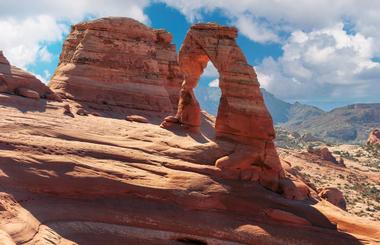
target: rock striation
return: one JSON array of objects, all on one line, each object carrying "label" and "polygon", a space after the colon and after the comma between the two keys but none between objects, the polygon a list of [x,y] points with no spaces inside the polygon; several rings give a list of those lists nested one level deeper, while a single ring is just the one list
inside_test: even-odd
[{"label": "rock striation", "polygon": [[[180,53],[180,67],[171,57],[174,52],[170,34],[161,30],[153,30],[133,20],[125,18],[107,18],[75,25],[64,46],[61,60],[50,86],[68,99],[63,103],[54,102],[38,103],[15,96],[0,95],[0,187],[0,243],[13,244],[51,244],[55,245],[78,244],[216,244],[378,244],[380,240],[379,223],[352,216],[319,198],[315,190],[294,171],[290,172],[291,162],[283,161],[286,177],[273,143],[274,133],[272,121],[263,103],[255,72],[248,64],[235,42],[237,32],[235,28],[219,26],[214,24],[198,24],[191,28]],[[193,92],[193,85],[208,59],[219,69],[223,95],[217,119],[201,111]],[[161,128],[162,113],[175,107],[179,96],[177,115],[166,118]],[[31,88],[17,89],[18,93],[32,97],[36,95]],[[181,88],[177,83],[183,71],[185,78]],[[106,117],[103,108],[116,109]]]},{"label": "rock striation", "polygon": [[24,97],[36,99],[43,98],[55,100],[60,100],[49,88],[33,75],[15,66],[11,65],[7,59],[4,55],[2,51],[0,51],[0,92],[5,93],[14,93]]},{"label": "rock striation", "polygon": [[367,141],[367,145],[380,145],[380,130],[378,129],[373,129],[370,133]]},{"label": "rock striation", "polygon": [[176,115],[167,117],[161,125],[165,128],[169,128],[174,124],[180,124],[194,131],[199,129],[201,122],[200,107],[193,90],[198,84],[199,79],[209,61],[213,63],[220,75],[219,84],[222,92],[215,124],[216,137],[228,139],[241,144],[233,153],[217,160],[215,164],[224,172],[227,178],[239,178],[245,180],[259,181],[271,189],[278,189],[278,181],[282,174],[282,169],[273,142],[275,135],[272,119],[264,103],[255,71],[248,63],[242,51],[236,43],[237,29],[233,27],[223,26],[212,23],[201,23],[191,27],[184,41],[179,54],[179,63],[185,79],[181,87],[180,98]]},{"label": "rock striation", "polygon": [[163,30],[154,30],[133,19],[117,17],[99,19],[74,25],[69,35],[64,43],[58,66],[49,84],[50,88],[58,93],[63,97],[77,101],[119,106],[150,111],[171,112],[177,105],[180,86],[182,79],[178,64],[175,45],[171,43],[172,39],[171,34]]},{"label": "rock striation", "polygon": [[[211,244],[262,244],[266,245],[295,244],[380,244],[380,223],[351,215],[327,202],[316,199],[299,199],[309,190],[304,188],[303,193],[294,193],[294,200],[290,200],[252,181],[230,180],[223,178],[221,171],[213,165],[215,160],[233,150],[236,145],[232,142],[215,142],[213,137],[205,135],[203,140],[184,134],[184,130],[174,132],[160,128],[157,124],[162,117],[149,112],[146,117],[150,123],[142,123],[106,117],[80,116],[73,118],[63,115],[64,104],[50,101],[45,105],[34,103],[20,104],[19,109],[9,106],[24,99],[17,96],[0,96],[1,105],[0,132],[0,243],[17,244],[61,244],[89,244],[93,245],[112,244]],[[202,124],[200,129],[204,132],[210,125]],[[316,196],[315,190],[310,190],[310,197]]]}]

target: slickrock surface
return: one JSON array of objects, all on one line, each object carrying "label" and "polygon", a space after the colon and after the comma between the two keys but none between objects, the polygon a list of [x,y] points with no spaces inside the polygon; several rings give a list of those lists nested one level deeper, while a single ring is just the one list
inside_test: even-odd
[{"label": "slickrock surface", "polygon": [[49,84],[50,88],[64,97],[75,100],[79,102],[83,101],[101,104],[115,105],[138,109],[170,112],[177,106],[179,91],[182,79],[177,60],[175,45],[171,43],[172,38],[171,34],[163,30],[154,30],[133,19],[112,17],[95,20],[74,25],[64,44],[58,66]]},{"label": "slickrock surface", "polygon": [[235,152],[216,161],[215,165],[222,170],[226,178],[258,181],[263,185],[273,190],[281,188],[279,180],[284,176],[273,142],[275,136],[272,119],[264,103],[255,71],[248,63],[243,53],[236,43],[237,29],[233,27],[222,26],[212,23],[193,25],[187,34],[179,54],[179,61],[181,70],[184,74],[185,80],[182,85],[178,110],[175,117],[167,117],[161,126],[168,129],[174,124],[181,124],[196,132],[199,127],[201,120],[200,107],[193,90],[197,85],[200,76],[210,60],[217,69],[220,75],[219,84],[222,92],[215,127],[217,137],[231,139],[242,144]]},{"label": "slickrock surface", "polygon": [[375,129],[371,131],[368,138],[367,143],[369,145],[380,145],[380,131],[379,129]]},{"label": "slickrock surface", "polygon": [[49,88],[33,75],[21,69],[10,64],[6,57],[4,55],[2,51],[0,51],[0,93],[16,93],[22,96],[33,98],[39,98],[39,97],[51,99],[56,100],[56,96]]},{"label": "slickrock surface", "polygon": [[[311,244],[375,244],[380,242],[380,226],[378,222],[369,221],[349,214],[322,200],[312,191],[310,198],[302,201],[290,200],[251,181],[224,179],[220,169],[213,165],[216,160],[235,151],[238,144],[228,140],[214,139],[214,119],[202,114],[200,133],[191,133],[183,128],[175,128],[170,131],[158,127],[164,115],[149,113],[145,115],[149,123],[128,122],[124,116],[139,114],[133,110],[116,118],[96,117],[91,115],[85,116],[74,115],[74,117],[64,115],[64,103],[37,101],[15,96],[0,95],[0,205],[0,237],[9,244],[76,244],[192,244]],[[101,116],[105,111],[97,111]]]}]

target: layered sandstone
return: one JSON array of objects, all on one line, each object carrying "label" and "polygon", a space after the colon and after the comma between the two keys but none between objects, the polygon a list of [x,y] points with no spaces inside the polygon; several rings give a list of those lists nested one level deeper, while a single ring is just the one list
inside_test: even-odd
[{"label": "layered sandstone", "polygon": [[279,189],[279,180],[283,175],[281,166],[273,142],[275,136],[272,119],[264,103],[255,71],[248,63],[243,53],[236,42],[237,29],[233,27],[223,26],[211,23],[193,25],[187,34],[179,54],[180,67],[185,79],[182,85],[177,113],[174,117],[167,117],[161,126],[168,129],[174,124],[180,124],[196,132],[200,126],[201,121],[200,107],[193,90],[198,84],[199,79],[210,60],[219,72],[219,83],[222,93],[215,124],[216,138],[225,138],[241,144],[234,152],[217,160],[215,164],[222,170],[227,178],[258,181],[268,188],[275,190]]},{"label": "layered sandstone", "polygon": [[369,145],[380,145],[380,131],[379,129],[375,129],[371,131],[368,138],[367,143]]},{"label": "layered sandstone", "polygon": [[4,55],[2,51],[0,51],[0,92],[5,93],[14,93],[26,97],[37,99],[41,97],[55,100],[57,99],[55,95],[49,88],[33,75],[15,66],[11,65],[7,59]]},{"label": "layered sandstone", "polygon": [[104,18],[74,25],[69,35],[64,43],[58,66],[49,84],[50,88],[64,97],[80,102],[90,102],[98,104],[106,104],[151,111],[170,112],[177,105],[179,89],[182,79],[178,65],[175,45],[171,43],[172,39],[171,34],[163,30],[154,30],[133,19],[127,18]]},{"label": "layered sandstone", "polygon": [[[64,104],[55,102],[43,104],[33,100],[20,106],[21,97],[0,95],[0,128],[0,233],[1,243],[34,245],[38,244],[89,244],[93,245],[112,244],[207,244],[211,245],[252,244],[277,245],[290,244],[321,244],[325,245],[346,244],[378,244],[380,240],[379,223],[353,216],[325,201],[321,201],[312,189],[308,200],[290,200],[251,181],[226,180],[221,170],[214,166],[215,160],[235,150],[236,143],[227,140],[214,142],[213,119],[203,115],[201,127],[202,135],[187,134],[183,127],[169,131],[158,127],[161,117],[147,114],[148,123],[133,122],[122,119],[88,116],[69,117],[62,114]],[[17,109],[11,105],[20,105]]]}]

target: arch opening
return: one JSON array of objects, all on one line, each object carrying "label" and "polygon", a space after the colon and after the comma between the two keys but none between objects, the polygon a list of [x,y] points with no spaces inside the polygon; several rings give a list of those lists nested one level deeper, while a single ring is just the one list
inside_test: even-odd
[{"label": "arch opening", "polygon": [[[184,77],[181,89],[177,112],[175,116],[166,117],[160,127],[169,128],[174,124],[184,126],[193,131],[199,132],[201,123],[201,113],[199,103],[193,90],[198,86],[199,80],[208,63],[212,62],[219,74],[219,86],[221,93],[215,124],[215,135],[217,139],[222,138],[237,143],[237,148],[227,157],[221,157],[215,161],[215,166],[223,171],[223,175],[228,178],[243,179],[258,181],[264,186],[276,191],[279,187],[279,180],[282,173],[282,168],[273,141],[275,134],[272,119],[265,105],[255,70],[248,63],[242,51],[236,43],[237,29],[233,27],[222,26],[212,23],[201,23],[191,27],[184,41],[179,54],[179,65]],[[260,162],[262,166],[251,166],[255,162]]]},{"label": "arch opening", "polygon": [[221,96],[221,90],[219,86],[219,73],[211,61],[209,61],[199,80],[199,82],[194,91],[196,97],[200,105],[201,109],[212,115],[216,117],[217,115],[219,105]]},{"label": "arch opening", "polygon": [[262,96],[256,74],[252,66],[249,65],[243,53],[236,43],[237,29],[233,27],[226,27],[211,23],[205,24],[198,24],[191,27],[183,43],[179,53],[179,65],[184,78],[180,92],[180,96],[177,112],[175,116],[166,118],[161,126],[168,127],[174,123],[178,123],[190,129],[190,130],[199,132],[201,121],[201,114],[200,105],[196,97],[194,91],[198,86],[199,80],[208,63],[212,62],[219,74],[219,86],[221,94],[217,111],[215,126],[215,133],[216,137],[222,137],[245,144],[256,144],[257,141],[272,141],[274,138],[274,132],[273,123]]}]

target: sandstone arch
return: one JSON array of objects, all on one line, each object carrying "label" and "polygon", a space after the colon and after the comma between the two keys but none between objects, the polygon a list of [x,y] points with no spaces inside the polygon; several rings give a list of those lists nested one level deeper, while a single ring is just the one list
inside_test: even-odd
[{"label": "sandstone arch", "polygon": [[180,68],[184,75],[185,80],[182,84],[178,109],[175,117],[167,117],[161,126],[166,127],[177,122],[197,132],[200,126],[200,107],[194,94],[193,89],[197,86],[200,76],[210,60],[219,72],[219,85],[222,92],[217,115],[215,128],[217,137],[227,138],[240,144],[235,152],[216,161],[216,166],[222,169],[224,174],[228,177],[259,181],[272,189],[277,189],[279,179],[283,172],[273,142],[275,135],[272,119],[264,103],[255,71],[248,63],[244,55],[236,43],[237,29],[233,27],[222,26],[212,23],[198,24],[191,27],[180,50],[179,57]]},{"label": "sandstone arch", "polygon": [[179,106],[176,117],[181,121],[181,123],[190,127],[199,127],[200,123],[200,112],[199,105],[194,95],[193,90],[197,85],[200,77],[209,60],[211,61],[218,71],[220,75],[219,81],[222,94],[218,111],[216,126],[216,132],[217,136],[225,136],[244,143],[249,143],[258,139],[263,140],[274,140],[274,134],[273,123],[269,113],[265,106],[259,87],[256,74],[252,66],[248,64],[244,55],[236,43],[237,31],[235,27],[230,27],[220,26],[216,24],[197,24],[192,27],[188,33],[179,53],[179,58],[180,68],[184,74],[185,79],[182,85]]}]

